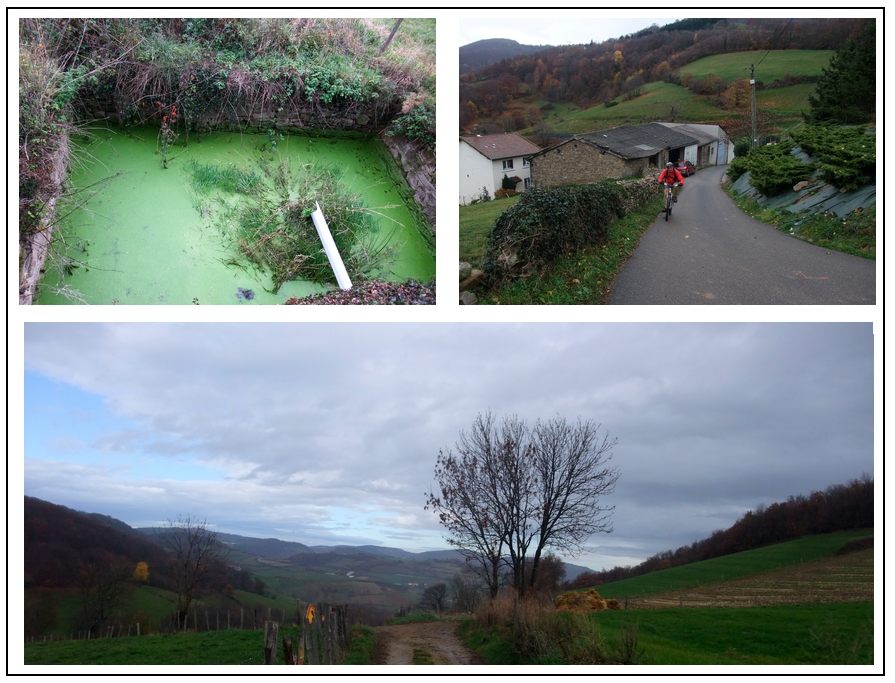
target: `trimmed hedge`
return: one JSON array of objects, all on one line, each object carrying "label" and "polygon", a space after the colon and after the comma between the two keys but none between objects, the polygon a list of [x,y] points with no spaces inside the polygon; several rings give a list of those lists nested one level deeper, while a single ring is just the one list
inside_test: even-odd
[{"label": "trimmed hedge", "polygon": [[484,269],[491,285],[515,275],[525,276],[550,264],[560,256],[606,240],[609,224],[644,203],[656,194],[656,183],[652,178],[627,181],[606,180],[595,184],[566,186],[525,192],[519,202],[500,215],[493,227],[485,254]]}]

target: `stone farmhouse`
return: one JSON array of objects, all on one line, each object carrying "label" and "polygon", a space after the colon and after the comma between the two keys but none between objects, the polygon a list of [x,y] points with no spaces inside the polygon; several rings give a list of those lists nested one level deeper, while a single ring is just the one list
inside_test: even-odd
[{"label": "stone farmhouse", "polygon": [[641,125],[628,125],[593,133],[578,135],[539,152],[530,158],[532,185],[538,188],[562,185],[591,183],[607,178],[640,177],[651,173],[669,161],[676,162],[686,159],[699,166],[728,163],[732,153],[732,145],[720,126],[683,125],[654,122]]},{"label": "stone farmhouse", "polygon": [[459,142],[459,169],[460,173],[459,200],[460,204],[467,204],[475,199],[480,198],[485,190],[491,198],[496,191],[502,189],[504,176],[515,180],[515,190],[522,191],[529,189],[531,182],[529,158],[540,151],[539,147],[522,136],[514,133],[505,134],[462,136]]}]

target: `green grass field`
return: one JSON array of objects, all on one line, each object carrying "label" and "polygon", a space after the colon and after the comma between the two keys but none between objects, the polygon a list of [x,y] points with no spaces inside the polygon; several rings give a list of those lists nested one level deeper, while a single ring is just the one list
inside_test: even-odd
[{"label": "green grass field", "polygon": [[500,214],[518,202],[521,195],[484,202],[477,204],[459,207],[459,257],[461,261],[466,261],[477,267],[481,266],[490,233],[493,226]]},{"label": "green grass field", "polygon": [[[613,662],[627,649],[623,644],[626,634],[634,634],[633,652],[620,661],[645,665],[873,664],[873,605],[867,601],[819,605],[810,604],[769,607],[726,608],[681,608],[627,611],[606,611],[591,613],[589,619],[597,626],[599,650]],[[547,662],[528,661],[515,650],[509,627],[487,628],[471,619],[462,624],[459,633],[464,642],[487,664],[534,664]],[[553,613],[545,632],[573,637],[567,630],[557,627],[568,615]]]},{"label": "green grass field", "polygon": [[652,82],[641,87],[641,95],[633,99],[621,101],[613,107],[602,105],[581,109],[569,104],[557,105],[544,113],[543,122],[550,129],[573,133],[585,133],[626,124],[671,120],[694,122],[723,120],[730,114],[715,105],[707,98],[696,95],[684,87],[664,82]]},{"label": "green grass field", "polygon": [[771,111],[781,116],[792,115],[799,115],[810,110],[808,98],[816,91],[816,83],[804,83],[796,85],[757,91],[756,95],[757,107],[759,111]]},{"label": "green grass field", "polygon": [[749,67],[753,64],[758,65],[755,74],[757,80],[767,85],[778,79],[788,76],[819,76],[823,68],[827,66],[834,52],[829,50],[777,50],[737,52],[714,55],[699,59],[680,68],[678,72],[681,76],[689,74],[695,77],[702,77],[708,75],[718,75],[725,83],[741,78],[749,78]]},{"label": "green grass field", "polygon": [[[93,640],[66,641],[29,644],[25,646],[25,664],[75,664],[172,665],[196,664],[201,665],[263,665],[263,630],[248,631],[231,630],[227,631],[140,636]],[[297,634],[297,629],[281,629],[280,633],[291,637]],[[280,637],[278,661],[283,662],[282,638]]]},{"label": "green grass field", "polygon": [[748,576],[830,556],[848,541],[872,535],[872,530],[856,530],[804,537],[793,541],[773,545],[650,573],[645,575],[601,585],[598,590],[602,596],[613,598],[635,597],[687,589]]},{"label": "green grass field", "polygon": [[868,602],[829,604],[731,608],[681,608],[627,611],[606,611],[592,614],[592,618],[599,624],[601,634],[608,642],[619,641],[625,628],[635,628],[642,653],[640,664],[870,664],[873,658],[873,604]]},{"label": "green grass field", "polygon": [[[168,620],[176,608],[176,597],[173,592],[157,587],[143,585],[130,590],[124,597],[113,614],[130,616],[120,618],[123,624],[134,624],[139,621],[144,633],[158,630],[159,624]],[[220,594],[204,596],[195,602],[200,620],[204,619],[204,610],[208,609],[210,621],[217,618],[226,619],[227,609],[231,612],[231,619],[237,619],[240,608],[265,610],[270,607],[276,614],[284,610],[287,615],[293,614],[296,608],[296,600],[283,594],[273,598],[236,589],[230,597]],[[59,589],[56,593],[56,612],[55,625],[46,631],[47,635],[67,637],[78,632],[83,600],[76,589]],[[120,621],[113,615],[112,621]]]}]

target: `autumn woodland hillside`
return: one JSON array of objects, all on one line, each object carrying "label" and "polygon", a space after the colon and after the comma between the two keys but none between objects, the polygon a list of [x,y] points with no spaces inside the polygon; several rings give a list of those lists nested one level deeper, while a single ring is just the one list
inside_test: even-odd
[{"label": "autumn woodland hillside", "polygon": [[[840,48],[845,41],[859,33],[866,19],[795,19],[688,19],[598,43],[553,47],[507,59],[461,75],[459,92],[460,128],[462,132],[488,133],[521,130],[534,134],[550,109],[567,104],[584,108],[598,105],[613,106],[622,100],[639,96],[644,85],[660,82],[681,86],[700,96],[710,95],[720,99],[726,90],[742,81],[748,82],[749,72],[740,68],[736,78],[715,73],[695,74],[681,68],[705,57],[727,53],[788,50],[830,51]],[[757,69],[755,76],[759,90],[792,86],[818,80],[819,68],[808,74],[781,74]],[[762,55],[758,53],[752,61],[758,62]],[[712,121],[724,126],[725,120]]]}]

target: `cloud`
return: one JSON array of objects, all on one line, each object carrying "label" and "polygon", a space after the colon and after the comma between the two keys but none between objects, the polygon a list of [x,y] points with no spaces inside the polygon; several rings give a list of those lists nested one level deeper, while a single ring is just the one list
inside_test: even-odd
[{"label": "cloud", "polygon": [[[644,555],[687,542],[732,522],[749,507],[847,480],[873,470],[872,332],[869,325],[839,324],[349,324],[32,324],[26,325],[26,371],[59,382],[102,406],[103,416],[86,446],[131,464],[127,474],[69,460],[66,450],[40,451],[40,439],[26,439],[26,492],[81,509],[120,514],[128,522],[195,513],[235,531],[295,528],[294,540],[307,542],[307,538],[412,539],[431,548],[441,537],[434,517],[421,510],[438,449],[451,447],[480,411],[532,420],[560,415],[595,419],[618,441],[614,461],[622,473],[616,492],[616,539],[632,539]],[[71,422],[48,418],[27,428],[71,448],[83,439]]]}]

